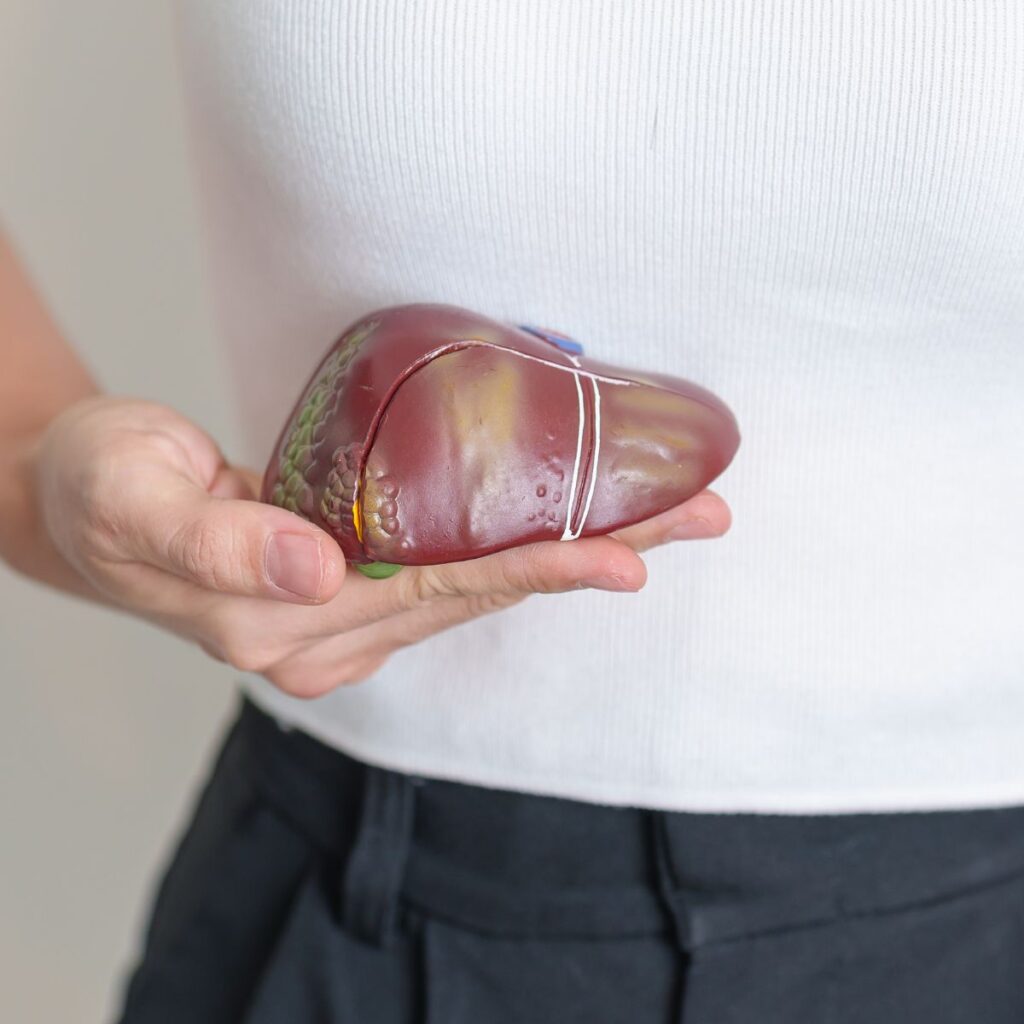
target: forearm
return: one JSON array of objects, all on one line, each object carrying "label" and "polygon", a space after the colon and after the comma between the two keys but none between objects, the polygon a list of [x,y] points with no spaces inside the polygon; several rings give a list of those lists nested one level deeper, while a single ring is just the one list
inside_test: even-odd
[{"label": "forearm", "polygon": [[0,234],[0,558],[21,573],[64,590],[90,597],[98,596],[54,547],[38,513],[34,458],[39,439],[51,421],[71,405],[98,392],[92,376],[64,339],[6,239]]}]

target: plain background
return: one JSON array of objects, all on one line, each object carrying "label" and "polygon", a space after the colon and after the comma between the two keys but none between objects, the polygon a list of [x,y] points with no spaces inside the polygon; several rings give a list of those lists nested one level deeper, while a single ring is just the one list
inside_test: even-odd
[{"label": "plain background", "polygon": [[[184,643],[141,623],[76,602],[21,580],[0,565],[0,1021],[64,1024],[111,1019],[158,867],[167,856],[235,699],[231,672]],[[73,344],[83,353],[107,390],[166,401],[195,418],[232,452],[233,427],[203,282],[198,214],[193,192],[169,2],[0,0],[0,216]]]}]

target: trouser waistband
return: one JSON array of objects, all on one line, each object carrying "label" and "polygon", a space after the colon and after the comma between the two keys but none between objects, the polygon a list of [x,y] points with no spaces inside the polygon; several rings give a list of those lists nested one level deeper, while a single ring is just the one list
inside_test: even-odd
[{"label": "trouser waistband", "polygon": [[683,949],[755,934],[896,909],[996,883],[1024,871],[1024,808],[896,814],[776,815],[669,812],[613,807],[416,777],[362,763],[296,730],[286,730],[246,699],[231,738],[247,778],[274,810],[340,864],[340,913],[347,927],[368,941],[386,944],[395,931],[400,905],[488,934],[558,938],[609,938],[674,931]]}]

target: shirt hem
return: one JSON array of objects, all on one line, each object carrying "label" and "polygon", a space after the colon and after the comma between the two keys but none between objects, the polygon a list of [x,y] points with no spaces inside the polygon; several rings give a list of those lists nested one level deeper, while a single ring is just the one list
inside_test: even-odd
[{"label": "shirt hem", "polygon": [[631,784],[618,786],[608,781],[569,777],[559,769],[556,784],[547,773],[489,771],[485,765],[440,764],[429,757],[407,757],[392,749],[384,751],[361,739],[323,728],[301,716],[285,716],[254,687],[243,686],[244,694],[285,728],[295,728],[357,760],[373,766],[416,777],[600,805],[686,813],[783,815],[837,815],[890,813],[919,813],[984,810],[1024,806],[1024,777],[1002,786],[945,786],[936,788],[900,787],[848,789],[841,792],[810,788],[801,791],[759,790],[755,793],[733,789],[693,788],[682,794],[668,795],[664,788]]}]

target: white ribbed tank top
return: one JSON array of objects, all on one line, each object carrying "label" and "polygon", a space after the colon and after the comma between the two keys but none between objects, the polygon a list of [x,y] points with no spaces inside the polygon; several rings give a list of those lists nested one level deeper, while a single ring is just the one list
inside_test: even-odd
[{"label": "white ribbed tank top", "polygon": [[744,439],[734,463],[714,486],[731,504],[735,524],[724,539],[677,544],[648,554],[649,583],[637,596],[587,592],[535,598],[396,654],[374,679],[304,703],[251,678],[246,689],[277,716],[364,760],[418,774],[600,802],[682,810],[816,812],[982,806],[1024,802],[1024,4],[949,0],[693,0],[422,0],[194,0],[182,4],[182,50],[210,243],[212,277],[253,465],[261,470],[296,392],[339,329],[371,308],[410,301],[453,302],[498,318],[560,327],[599,359],[685,376],[720,394],[736,413]]}]

